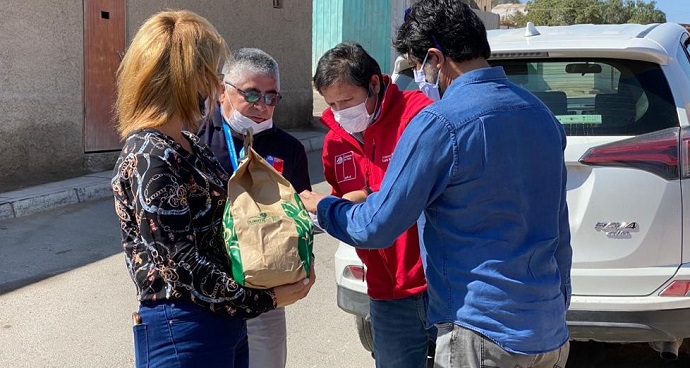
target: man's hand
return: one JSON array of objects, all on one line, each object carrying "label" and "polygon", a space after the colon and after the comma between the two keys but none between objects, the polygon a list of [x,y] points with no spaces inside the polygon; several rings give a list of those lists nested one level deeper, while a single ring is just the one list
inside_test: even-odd
[{"label": "man's hand", "polygon": [[355,190],[357,191],[352,191],[347,193],[342,196],[343,199],[346,199],[354,203],[361,203],[365,201],[368,195],[368,193],[364,190]]},{"label": "man's hand", "polygon": [[320,200],[326,196],[306,190],[299,194],[302,201],[308,212],[315,213],[317,212],[317,206]]}]

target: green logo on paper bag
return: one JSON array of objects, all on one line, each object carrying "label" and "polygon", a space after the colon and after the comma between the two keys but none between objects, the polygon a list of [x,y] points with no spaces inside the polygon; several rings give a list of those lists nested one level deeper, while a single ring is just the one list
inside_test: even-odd
[{"label": "green logo on paper bag", "polygon": [[223,237],[227,252],[230,258],[232,273],[234,280],[241,285],[244,285],[244,274],[242,261],[238,239],[236,231],[234,227],[234,220],[231,211],[231,202],[227,200],[225,207],[223,219]]},{"label": "green logo on paper bag", "polygon": [[247,220],[247,224],[251,226],[277,222],[280,221],[280,217],[276,216],[270,216],[266,213],[262,211],[259,215],[252,217]]},{"label": "green logo on paper bag", "polygon": [[295,221],[297,233],[298,233],[298,252],[303,263],[303,265],[308,277],[311,263],[311,256],[313,245],[313,224],[298,194],[294,193],[294,203],[286,202],[282,202],[281,205],[286,215]]}]

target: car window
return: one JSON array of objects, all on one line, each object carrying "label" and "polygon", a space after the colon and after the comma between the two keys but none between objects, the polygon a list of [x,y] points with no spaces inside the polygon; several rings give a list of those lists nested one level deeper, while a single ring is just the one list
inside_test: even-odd
[{"label": "car window", "polygon": [[544,102],[563,125],[568,135],[577,136],[610,135],[637,135],[679,125],[671,92],[665,77],[660,67],[652,63],[632,60],[614,59],[594,59],[579,58],[573,59],[505,60],[500,59],[490,60],[491,65],[503,67],[509,80],[529,90]]},{"label": "car window", "polygon": [[688,41],[689,35],[686,33],[684,33],[681,38],[681,43],[682,47],[679,48],[677,58],[680,65],[685,74],[690,77],[690,52],[689,52],[686,44]]}]

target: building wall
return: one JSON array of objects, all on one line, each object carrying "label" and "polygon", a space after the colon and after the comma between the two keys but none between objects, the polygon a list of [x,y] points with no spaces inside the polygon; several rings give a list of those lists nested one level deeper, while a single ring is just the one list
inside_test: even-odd
[{"label": "building wall", "polygon": [[343,41],[355,41],[361,44],[371,55],[378,63],[384,73],[390,72],[387,66],[391,64],[390,56],[391,40],[391,32],[390,28],[391,16],[391,0],[379,0],[375,1],[365,0],[346,0],[344,4],[343,17]]},{"label": "building wall", "polygon": [[81,0],[4,0],[0,20],[0,190],[36,183],[43,177],[67,177],[84,172],[82,131],[83,127],[82,77],[83,61],[83,16]]},{"label": "building wall", "polygon": [[396,50],[392,45],[392,40],[397,36],[397,32],[399,28],[404,22],[404,14],[407,9],[411,7],[415,3],[419,0],[393,0],[391,3],[391,35],[390,54],[391,52],[390,63],[384,69],[386,73],[391,73],[394,68],[395,60],[399,56]]},{"label": "building wall", "polygon": [[475,9],[481,10],[484,11],[491,11],[491,0],[462,0],[465,2]]},{"label": "building wall", "polygon": [[[112,169],[117,152],[91,154],[84,154],[83,54],[84,27],[83,0],[4,0],[0,24],[0,192],[35,184],[67,178],[91,172]],[[247,47],[260,47],[277,59],[281,68],[281,85],[284,98],[276,109],[275,120],[277,125],[287,128],[307,127],[312,117],[311,64],[311,1],[297,0],[279,0],[283,8],[273,9],[273,0],[238,0],[218,2],[204,2],[193,0],[159,1],[143,1],[127,0],[127,37],[128,43],[143,21],[156,12],[165,9],[189,9],[207,18],[225,38],[230,48]]]},{"label": "building wall", "polygon": [[379,64],[384,72],[390,72],[392,63],[391,56],[391,0],[313,0],[313,29],[312,74],[315,70],[317,62],[323,54],[337,44],[344,41],[353,41],[362,45],[367,51]]},{"label": "building wall", "polygon": [[489,11],[475,10],[475,11],[483,22],[487,30],[495,29],[499,29],[500,25],[500,15],[496,14]]},{"label": "building wall", "polygon": [[312,75],[314,74],[319,58],[327,51],[343,40],[343,0],[313,0],[313,12],[312,21],[313,25],[312,42],[312,63],[311,67]]},{"label": "building wall", "polygon": [[276,59],[280,66],[281,78],[281,93],[284,97],[276,108],[274,119],[277,125],[283,128],[298,128],[308,126],[312,117],[311,60],[312,21],[312,1],[300,0],[279,0],[283,8],[273,9],[273,0],[242,0],[220,1],[177,0],[155,1],[142,1],[128,0],[127,17],[128,40],[136,33],[138,26],[154,13],[163,9],[189,9],[205,17],[215,26],[225,39],[231,49],[242,47],[256,47],[264,50]]}]

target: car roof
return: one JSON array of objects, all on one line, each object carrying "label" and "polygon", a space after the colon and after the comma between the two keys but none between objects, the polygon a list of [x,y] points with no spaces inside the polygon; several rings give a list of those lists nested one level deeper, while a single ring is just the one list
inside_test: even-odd
[{"label": "car roof", "polygon": [[673,23],[644,25],[636,24],[601,25],[585,24],[565,26],[535,26],[529,24],[526,28],[493,30],[487,31],[493,58],[506,57],[520,57],[520,53],[529,52],[539,52],[548,53],[550,57],[566,56],[601,57],[617,57],[624,54],[639,59],[665,64],[668,59],[668,55],[675,55],[676,50],[680,45],[680,36],[685,30],[682,26]]}]

